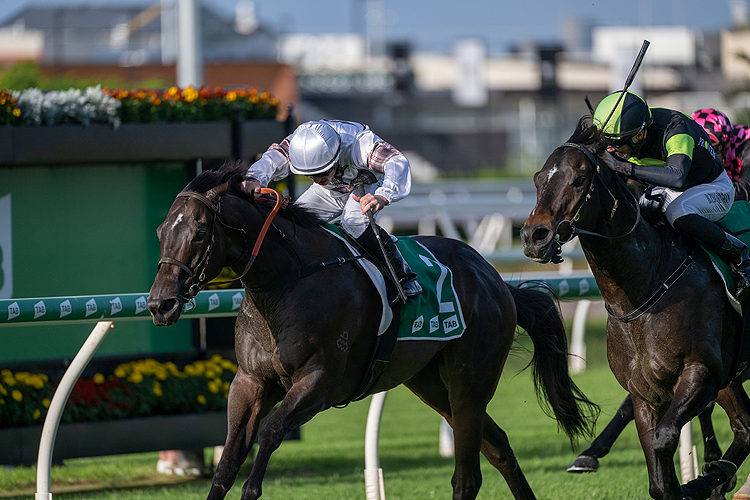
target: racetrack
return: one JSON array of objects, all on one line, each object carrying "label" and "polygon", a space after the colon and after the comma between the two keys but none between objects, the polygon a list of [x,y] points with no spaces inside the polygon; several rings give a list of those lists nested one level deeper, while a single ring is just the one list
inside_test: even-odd
[{"label": "racetrack", "polygon": [[[557,433],[555,422],[544,415],[536,401],[529,372],[517,373],[531,357],[519,347],[512,354],[489,409],[490,413],[506,432],[531,485],[539,499],[581,500],[586,499],[648,499],[646,467],[633,425],[627,428],[596,474],[572,475],[564,471],[576,455],[564,435]],[[364,499],[364,430],[368,404],[366,399],[343,410],[329,410],[318,415],[303,428],[303,441],[286,441],[274,454],[264,482],[263,499]],[[381,465],[384,471],[387,500],[444,499],[451,496],[450,478],[453,471],[452,459],[442,459],[438,453],[438,416],[403,387],[389,393],[384,413],[380,441]],[[111,482],[126,484],[155,477],[156,453],[126,456],[69,460],[66,468],[53,469],[53,491],[62,483],[87,483],[90,487]],[[609,371],[604,354],[603,321],[593,321],[587,338],[589,365],[585,372],[574,377],[587,395],[603,407],[600,430],[611,417],[625,395]],[[55,494],[55,499],[201,499],[207,497],[209,480],[195,480],[179,485],[96,490],[85,493]],[[512,499],[503,477],[483,459],[482,468],[484,481],[478,499]],[[0,469],[0,493],[26,486],[26,499],[33,490],[35,468]],[[724,448],[729,444],[730,434],[724,413],[718,409],[714,414],[719,442]],[[249,463],[241,470],[237,483],[226,498],[239,499],[242,483],[249,472]],[[747,464],[740,469],[740,484],[750,471]],[[694,440],[702,454],[701,440],[696,431]],[[582,451],[587,443],[581,443],[576,451]],[[525,334],[520,345],[527,346]]]}]

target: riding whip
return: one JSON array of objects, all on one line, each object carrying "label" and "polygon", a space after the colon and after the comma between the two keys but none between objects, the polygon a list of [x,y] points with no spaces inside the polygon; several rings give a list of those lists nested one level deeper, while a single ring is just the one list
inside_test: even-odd
[{"label": "riding whip", "polygon": [[[386,265],[396,287],[399,298],[405,303],[407,299],[400,282],[389,259],[382,241],[372,213],[372,209],[369,209],[366,213],[371,228],[374,233],[379,245],[380,249],[383,254]],[[364,196],[365,192],[363,184],[356,184],[356,187],[360,198]]]},{"label": "riding whip", "polygon": [[623,88],[617,101],[606,119],[601,126],[601,130],[603,130],[613,114],[628,89],[633,82],[636,75],[640,67],[650,43],[648,40],[644,40],[643,43],[626,80]]}]

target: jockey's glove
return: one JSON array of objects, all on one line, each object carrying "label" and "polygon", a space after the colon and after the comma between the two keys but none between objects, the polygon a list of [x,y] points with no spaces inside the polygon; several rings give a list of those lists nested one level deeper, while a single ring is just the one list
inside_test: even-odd
[{"label": "jockey's glove", "polygon": [[625,161],[621,161],[615,158],[612,154],[608,153],[604,153],[601,157],[602,160],[609,169],[615,172],[620,173],[628,177],[633,177],[633,165],[629,162]]}]

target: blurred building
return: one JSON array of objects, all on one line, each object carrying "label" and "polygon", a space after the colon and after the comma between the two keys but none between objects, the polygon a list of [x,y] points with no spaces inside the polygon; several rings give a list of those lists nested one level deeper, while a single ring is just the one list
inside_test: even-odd
[{"label": "blurred building", "polygon": [[[30,5],[0,22],[0,62],[31,60],[39,63],[45,75],[66,75],[76,77],[94,78],[106,76],[118,78],[125,82],[136,82],[156,78],[173,83],[178,52],[176,0],[163,0],[157,3],[125,6],[112,4]],[[297,101],[296,76],[293,67],[278,62],[277,35],[257,20],[253,2],[240,1],[234,17],[226,16],[202,2],[199,13],[205,85],[216,86],[251,85],[271,92],[284,103]]]},{"label": "blurred building", "polygon": [[[474,37],[458,38],[451,53],[417,52],[408,40],[387,40],[385,26],[369,26],[360,33],[330,34],[277,34],[258,19],[253,2],[241,0],[233,16],[224,16],[204,4],[200,11],[205,82],[209,85],[253,85],[272,92],[284,103],[295,102],[298,121],[328,117],[366,122],[381,136],[403,150],[416,151],[424,161],[447,173],[503,168],[519,173],[533,172],[554,147],[568,138],[579,118],[588,112],[585,97],[594,105],[608,93],[621,87],[644,38],[652,42],[632,89],[642,93],[652,105],[672,107],[686,112],[709,106],[724,108],[733,119],[735,111],[750,107],[748,93],[736,92],[750,86],[750,35],[746,2],[734,0],[733,25],[713,34],[682,26],[597,27],[590,19],[562,18],[559,42],[520,41],[506,53],[489,53],[482,39]],[[164,0],[154,5],[138,7],[101,6],[30,7],[0,22],[0,62],[32,58],[40,62],[46,74],[67,74],[92,77],[112,74],[130,83],[156,76],[174,81],[176,51],[175,0]]]},{"label": "blurred building", "polygon": [[699,107],[712,106],[725,108],[731,115],[734,108],[750,106],[744,93],[728,101],[728,93],[750,82],[750,33],[745,29],[706,34],[689,27],[597,27],[587,20],[565,19],[562,28],[563,37],[559,44],[520,43],[507,53],[488,54],[480,38],[457,39],[454,53],[414,52],[407,42],[391,42],[383,55],[368,54],[368,39],[362,35],[287,35],[280,42],[282,60],[299,68],[302,121],[326,116],[365,122],[399,148],[415,151],[446,173],[502,167],[517,172],[535,171],[553,148],[568,138],[578,119],[589,111],[583,98],[588,97],[593,106],[609,92],[621,88],[644,38],[652,43],[632,89],[643,93],[652,105],[669,106],[689,112]]}]

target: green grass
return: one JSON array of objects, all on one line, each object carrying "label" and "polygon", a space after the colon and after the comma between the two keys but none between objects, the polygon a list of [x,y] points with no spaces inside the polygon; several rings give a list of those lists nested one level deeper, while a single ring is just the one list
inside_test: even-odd
[{"label": "green grass", "polygon": [[[516,373],[529,359],[528,353],[518,349],[510,360],[488,411],[507,433],[521,466],[538,498],[567,500],[648,498],[646,467],[633,424],[626,429],[596,474],[574,475],[564,472],[577,453],[588,445],[584,441],[573,451],[566,437],[558,432],[555,421],[545,416],[536,401],[529,372]],[[303,440],[285,442],[273,455],[263,486],[263,499],[360,499],[364,497],[364,432],[369,399],[342,410],[329,410],[320,414],[303,427]],[[443,499],[451,497],[450,479],[453,472],[453,460],[441,458],[438,453],[438,435],[439,417],[402,386],[389,393],[383,417],[380,439],[380,454],[388,500]],[[65,467],[53,469],[53,493],[63,485],[101,488],[95,491],[54,494],[55,499],[198,499],[206,497],[211,481],[202,479],[171,485],[142,486],[117,490],[107,485],[126,485],[133,481],[159,480],[155,471],[156,453],[145,453],[125,456],[68,460]],[[609,421],[625,395],[609,371],[604,354],[604,339],[600,329],[587,339],[589,362],[588,370],[574,378],[587,395],[602,406],[599,430]],[[25,488],[27,495],[34,490],[35,468],[0,469],[0,493]],[[483,483],[479,499],[508,499],[512,497],[501,475],[482,458]],[[730,433],[723,411],[715,411],[719,442],[725,447],[730,443]],[[241,470],[237,482],[227,498],[238,499],[251,465],[249,461]],[[750,466],[744,465],[739,474],[741,484],[750,471]],[[697,428],[693,438],[702,454]]]}]

